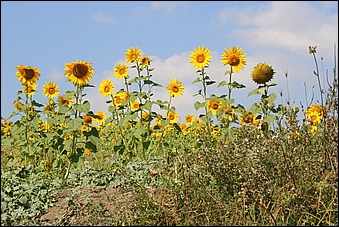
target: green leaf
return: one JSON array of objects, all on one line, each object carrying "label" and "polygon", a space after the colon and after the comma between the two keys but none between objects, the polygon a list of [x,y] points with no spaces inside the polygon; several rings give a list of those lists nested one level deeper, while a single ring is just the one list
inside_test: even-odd
[{"label": "green leaf", "polygon": [[200,103],[199,101],[196,101],[194,104],[195,109],[197,110],[203,107],[204,105],[204,103]]},{"label": "green leaf", "polygon": [[218,85],[217,87],[226,86],[227,84],[227,82],[225,81],[221,81]]},{"label": "green leaf", "polygon": [[192,83],[192,84],[200,82],[202,80],[200,78],[196,78]]},{"label": "green leaf", "polygon": [[260,94],[258,88],[255,89],[250,92],[249,92],[247,97],[251,96],[255,94]]}]

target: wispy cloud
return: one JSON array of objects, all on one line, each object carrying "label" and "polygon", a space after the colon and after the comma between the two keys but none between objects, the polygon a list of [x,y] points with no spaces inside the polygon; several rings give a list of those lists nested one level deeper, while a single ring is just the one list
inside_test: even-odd
[{"label": "wispy cloud", "polygon": [[180,5],[183,3],[179,1],[153,1],[151,4],[151,9],[154,10],[164,10],[168,13],[170,13]]},{"label": "wispy cloud", "polygon": [[92,17],[93,20],[99,23],[104,23],[111,24],[116,22],[117,21],[116,19],[109,17],[111,16],[106,15],[102,12],[101,12],[94,14]]},{"label": "wispy cloud", "polygon": [[62,71],[57,67],[53,67],[50,72],[48,76],[50,80],[54,81],[58,81],[66,79],[65,78],[63,71]]}]

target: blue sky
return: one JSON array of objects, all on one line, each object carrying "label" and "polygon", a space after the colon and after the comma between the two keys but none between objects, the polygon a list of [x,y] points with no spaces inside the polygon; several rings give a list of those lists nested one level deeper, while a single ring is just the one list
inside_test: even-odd
[{"label": "blue sky", "polygon": [[[200,83],[191,84],[199,76],[189,61],[190,53],[199,46],[205,46],[212,51],[211,63],[207,73],[216,83],[208,88],[208,94],[227,94],[226,86],[217,88],[218,82],[229,79],[223,73],[230,68],[222,66],[220,56],[227,47],[238,46],[246,53],[247,64],[243,70],[233,75],[232,79],[247,86],[245,88],[232,91],[232,96],[235,100],[235,104],[241,104],[247,108],[260,99],[259,94],[248,97],[248,93],[258,86],[251,79],[251,71],[257,64],[265,62],[273,67],[276,72],[271,82],[278,85],[269,89],[269,93],[277,93],[277,104],[281,103],[285,105],[288,98],[285,73],[288,73],[288,87],[291,106],[305,105],[306,96],[310,99],[314,93],[313,103],[320,99],[317,79],[314,75],[315,65],[313,56],[309,54],[308,46],[317,46],[317,55],[322,81],[327,69],[329,77],[333,77],[334,57],[334,44],[338,45],[338,2],[290,1],[186,1],[159,2],[145,1],[31,1],[1,1],[1,117],[7,118],[14,111],[13,102],[17,97],[17,92],[23,88],[16,76],[16,66],[21,64],[34,66],[40,70],[41,76],[38,81],[38,90],[33,98],[44,105],[48,100],[42,93],[44,82],[53,81],[59,86],[61,93],[74,89],[72,83],[66,81],[64,74],[64,64],[78,60],[91,62],[94,68],[94,75],[90,83],[96,87],[84,89],[86,94],[84,100],[90,101],[92,111],[102,110],[108,112],[107,98],[99,95],[98,88],[101,81],[108,78],[114,83],[115,91],[124,88],[123,81],[116,79],[113,75],[113,68],[120,61],[124,62],[127,49],[137,47],[152,59],[151,67],[155,68],[152,79],[164,87],[153,90],[153,100],[170,100],[165,87],[169,81],[175,78],[185,84],[184,96],[171,100],[183,122],[186,115],[192,113],[198,116],[203,110],[195,110],[194,101],[202,101],[201,96],[193,96],[201,87]],[[136,76],[136,70],[130,69],[130,78]]]}]

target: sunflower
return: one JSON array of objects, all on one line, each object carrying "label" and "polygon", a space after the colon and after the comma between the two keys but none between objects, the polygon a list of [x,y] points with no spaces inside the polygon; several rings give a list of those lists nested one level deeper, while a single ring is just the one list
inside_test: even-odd
[{"label": "sunflower", "polygon": [[137,100],[133,101],[135,102],[131,102],[131,106],[130,104],[132,111],[134,111],[138,110],[140,106],[140,102]]},{"label": "sunflower", "polygon": [[132,48],[127,50],[127,52],[125,52],[126,56],[126,62],[129,63],[133,62],[137,62],[142,54],[141,50],[138,49],[138,47],[134,48],[133,46]]},{"label": "sunflower", "polygon": [[202,46],[197,47],[199,48],[193,48],[194,51],[190,53],[190,63],[192,63],[194,68],[195,67],[201,69],[209,65],[210,64],[210,60],[212,56],[210,55],[211,51],[207,48]]},{"label": "sunflower", "polygon": [[55,98],[60,92],[58,86],[53,82],[46,82],[44,85],[44,86],[42,90],[43,90],[43,94],[49,98]]},{"label": "sunflower", "polygon": [[214,114],[212,115],[216,115],[217,110],[220,108],[221,108],[221,103],[219,101],[215,100],[209,100],[207,105],[208,105],[209,112],[210,111]]},{"label": "sunflower", "polygon": [[114,90],[114,87],[112,81],[110,79],[106,79],[104,80],[100,83],[99,90],[100,95],[104,97],[108,96],[113,94]]},{"label": "sunflower", "polygon": [[167,117],[170,121],[170,123],[175,123],[178,119],[179,117],[177,113],[176,112],[172,113],[173,112],[168,112]]},{"label": "sunflower", "polygon": [[247,111],[239,116],[240,120],[240,123],[243,124],[247,124],[258,125],[259,121],[257,118],[257,114],[253,114],[249,111],[247,109]]},{"label": "sunflower", "polygon": [[26,84],[25,84],[23,88],[23,92],[29,96],[29,97],[34,95],[38,85],[37,83],[28,83]]},{"label": "sunflower", "polygon": [[73,99],[70,97],[59,96],[58,100],[58,104],[60,108],[61,106],[62,108],[63,104],[67,104],[68,108],[69,107],[73,104]]},{"label": "sunflower", "polygon": [[247,62],[246,58],[245,60],[246,55],[241,48],[234,46],[233,47],[229,47],[229,48],[224,50],[223,54],[221,54],[221,62],[224,66],[229,65],[231,65],[233,71],[238,72],[243,69]]},{"label": "sunflower", "polygon": [[186,114],[185,120],[187,125],[189,125],[193,124],[195,117],[193,114],[188,114],[187,116]]},{"label": "sunflower", "polygon": [[308,119],[308,120],[312,121],[313,125],[319,125],[321,121],[323,118],[323,112],[322,107],[317,104],[313,104],[306,110],[306,114],[305,114]]},{"label": "sunflower", "polygon": [[91,63],[87,62],[79,61],[75,61],[77,62],[66,63],[65,66],[64,71],[65,69],[65,75],[68,81],[70,81],[76,86],[82,87],[83,86],[87,84],[91,79],[94,73]]},{"label": "sunflower", "polygon": [[114,75],[118,80],[123,78],[127,78],[129,77],[128,73],[128,69],[129,67],[125,65],[121,62],[119,62],[117,66],[114,67]]},{"label": "sunflower", "polygon": [[176,78],[174,79],[168,83],[167,87],[166,87],[168,92],[171,97],[178,97],[182,95],[184,90],[184,87],[182,82],[176,80]]},{"label": "sunflower", "polygon": [[18,71],[16,72],[16,76],[17,76],[19,81],[24,85],[27,83],[29,83],[34,84],[38,79],[40,75],[40,71],[36,68],[31,66],[28,66],[20,65],[16,67]]},{"label": "sunflower", "polygon": [[87,124],[92,124],[93,120],[92,116],[86,115],[84,116],[83,117],[84,123]]},{"label": "sunflower", "polygon": [[23,103],[19,102],[21,101],[19,100],[15,102],[14,105],[14,109],[19,112],[23,111],[22,110]]},{"label": "sunflower", "polygon": [[258,84],[265,84],[265,83],[270,81],[273,77],[274,73],[275,73],[272,67],[265,63],[259,63],[253,68],[251,76],[252,76],[253,81],[257,83]]},{"label": "sunflower", "polygon": [[93,118],[93,121],[99,124],[103,125],[105,121],[106,117],[106,113],[102,111],[98,111],[94,114],[98,116],[98,118]]},{"label": "sunflower", "polygon": [[144,57],[143,55],[140,59],[140,64],[142,67],[146,67],[146,66],[150,65],[151,60],[150,59],[149,57],[144,55]]}]

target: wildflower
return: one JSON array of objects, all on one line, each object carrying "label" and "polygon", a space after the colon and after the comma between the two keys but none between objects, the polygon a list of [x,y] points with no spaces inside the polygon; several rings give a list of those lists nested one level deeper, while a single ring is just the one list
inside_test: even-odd
[{"label": "wildflower", "polygon": [[24,85],[23,90],[23,92],[29,96],[29,97],[34,95],[34,94],[37,89],[38,84],[36,83],[26,83],[28,84]]},{"label": "wildflower", "polygon": [[246,55],[241,48],[234,46],[233,47],[229,47],[229,48],[224,50],[223,54],[221,54],[221,64],[222,62],[223,66],[230,65],[232,70],[236,72],[238,72],[243,69],[247,62],[246,58],[245,60]]},{"label": "wildflower", "polygon": [[220,106],[220,102],[216,100],[209,100],[207,105],[208,105],[209,112],[210,111],[214,114],[212,115],[216,115],[216,113]]},{"label": "wildflower", "polygon": [[102,125],[103,124],[104,124],[106,116],[106,113],[102,111],[98,111],[94,114],[98,116],[92,120],[94,120],[94,122],[95,122]]},{"label": "wildflower", "polygon": [[168,112],[167,117],[170,121],[170,123],[174,123],[177,122],[177,121],[179,117],[177,113],[176,112],[172,113],[173,112]]},{"label": "wildflower", "polygon": [[195,118],[193,114],[188,114],[187,116],[186,114],[185,121],[188,126],[189,125],[193,124]]},{"label": "wildflower", "polygon": [[309,46],[309,54],[317,53],[316,52],[317,45],[313,47],[311,46]]},{"label": "wildflower", "polygon": [[43,90],[43,94],[49,98],[53,98],[57,96],[60,92],[58,86],[53,82],[46,82],[44,85],[43,89],[41,90]]},{"label": "wildflower", "polygon": [[93,118],[91,116],[87,115],[83,116],[84,123],[87,124],[92,124]]},{"label": "wildflower", "polygon": [[108,79],[104,80],[100,83],[99,90],[100,95],[104,97],[111,95],[112,95],[114,91],[114,87],[112,81]]},{"label": "wildflower", "polygon": [[182,82],[176,80],[176,78],[174,79],[168,83],[167,87],[166,87],[168,92],[171,97],[178,97],[182,95],[184,90],[184,87]]},{"label": "wildflower", "polygon": [[125,55],[126,59],[126,62],[129,63],[133,62],[137,62],[142,54],[142,52],[137,48],[139,47],[134,48],[133,46],[132,48],[127,50],[127,52],[125,52],[126,56]]},{"label": "wildflower", "polygon": [[142,119],[147,120],[145,121],[149,120],[150,114],[147,112],[143,112],[142,115]]},{"label": "wildflower", "polygon": [[75,61],[77,62],[66,63],[65,66],[64,71],[65,69],[65,75],[68,81],[70,81],[76,86],[82,87],[83,86],[87,84],[91,79],[94,73],[94,70],[91,64],[92,63],[81,61]]},{"label": "wildflower", "polygon": [[149,65],[150,65],[150,61],[151,61],[149,57],[147,56],[142,56],[140,59],[140,63],[141,67],[145,67]]},{"label": "wildflower", "polygon": [[34,84],[38,79],[40,75],[40,71],[38,69],[31,66],[28,66],[20,65],[16,67],[18,71],[16,72],[16,76],[17,76],[19,81],[24,85],[25,85],[28,83]]},{"label": "wildflower", "polygon": [[257,120],[256,117],[257,119],[257,114],[252,114],[251,112],[247,110],[244,114],[243,112],[239,117],[240,119],[240,123],[243,124],[248,124],[257,125],[259,122],[258,118]]},{"label": "wildflower", "polygon": [[203,46],[199,46],[198,48],[193,48],[194,51],[190,53],[190,63],[194,64],[193,65],[193,67],[200,69],[204,68],[210,64],[210,60],[212,56],[210,55],[211,51],[207,48]]},{"label": "wildflower", "polygon": [[259,84],[265,84],[265,83],[270,81],[273,77],[274,73],[275,73],[272,67],[265,63],[259,63],[253,68],[251,76],[252,76],[253,81]]},{"label": "wildflower", "polygon": [[114,76],[119,80],[123,78],[128,78],[128,69],[129,67],[125,65],[121,62],[119,62],[114,68]]},{"label": "wildflower", "polygon": [[[323,117],[323,110],[321,106],[317,104],[314,104],[310,106],[306,111],[306,117],[310,120],[312,120],[312,115],[316,114],[317,115],[319,116],[319,120],[321,120]],[[313,117],[314,119],[314,116]]]},{"label": "wildflower", "polygon": [[131,107],[132,111],[134,111],[138,110],[140,106],[140,102],[137,100],[133,101],[135,102],[131,102]]},{"label": "wildflower", "polygon": [[58,101],[59,108],[60,107],[64,106],[62,105],[65,104],[69,107],[73,104],[73,99],[70,97],[59,96]]}]

